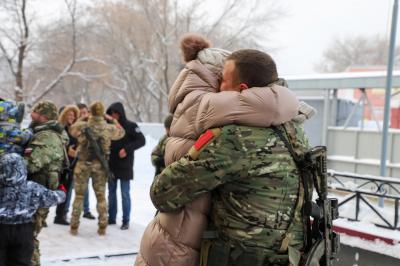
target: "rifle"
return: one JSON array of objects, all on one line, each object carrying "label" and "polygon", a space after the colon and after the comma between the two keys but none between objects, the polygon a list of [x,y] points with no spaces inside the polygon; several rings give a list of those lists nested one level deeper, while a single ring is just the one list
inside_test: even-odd
[{"label": "rifle", "polygon": [[98,143],[95,138],[93,132],[90,127],[85,127],[83,130],[84,133],[89,142],[89,144],[93,150],[94,154],[100,162],[101,165],[105,171],[108,177],[108,180],[111,181],[115,179],[114,175],[113,174],[109,168],[108,162],[104,156],[104,152],[102,148]]},{"label": "rifle", "polygon": [[[276,127],[272,127],[275,132],[284,143],[295,162],[301,176],[301,179],[304,190],[304,203],[302,213],[305,225],[304,255],[300,265],[305,266],[331,266],[339,251],[340,245],[340,237],[333,230],[333,220],[337,219],[339,215],[338,208],[338,199],[334,198],[328,198],[327,183],[327,150],[326,146],[317,146],[310,149],[300,156],[296,154],[291,143],[285,135],[285,131]],[[312,197],[313,188],[317,191],[318,197],[314,203]],[[310,217],[314,218],[312,224],[310,222]]]},{"label": "rifle", "polygon": [[318,195],[316,202],[311,201],[305,202],[305,214],[313,217],[313,222],[311,226],[311,234],[310,238],[311,246],[306,247],[305,266],[321,265],[322,266],[330,266],[338,254],[340,247],[340,236],[333,231],[333,220],[337,219],[339,215],[338,208],[338,198],[328,198],[327,185],[327,150],[325,146],[316,146],[305,153],[304,159],[309,175],[312,179],[313,183]]}]

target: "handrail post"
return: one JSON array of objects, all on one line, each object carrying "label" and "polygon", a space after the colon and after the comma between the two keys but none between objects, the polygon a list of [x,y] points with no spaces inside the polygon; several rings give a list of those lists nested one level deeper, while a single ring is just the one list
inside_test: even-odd
[{"label": "handrail post", "polygon": [[[398,0],[394,0],[392,18],[391,32],[388,63],[387,71],[387,75],[385,95],[384,116],[382,134],[381,154],[380,165],[380,176],[386,176],[387,151],[388,133],[389,126],[390,104],[390,100],[392,85],[393,71],[395,52],[395,47],[397,27],[398,5]],[[383,198],[379,198],[379,206],[383,207],[384,203]]]},{"label": "handrail post", "polygon": [[359,221],[358,216],[359,218],[360,201],[360,193],[358,192],[356,192],[356,215],[355,220],[358,221]]},{"label": "handrail post", "polygon": [[398,221],[399,201],[397,198],[395,201],[394,209],[395,207],[394,218],[394,227],[396,230],[398,222]]}]

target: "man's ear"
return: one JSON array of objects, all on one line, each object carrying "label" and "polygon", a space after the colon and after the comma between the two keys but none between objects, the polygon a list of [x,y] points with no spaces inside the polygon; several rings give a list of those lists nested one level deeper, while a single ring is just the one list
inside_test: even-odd
[{"label": "man's ear", "polygon": [[244,83],[240,83],[239,87],[240,89],[240,91],[248,89],[248,85]]}]

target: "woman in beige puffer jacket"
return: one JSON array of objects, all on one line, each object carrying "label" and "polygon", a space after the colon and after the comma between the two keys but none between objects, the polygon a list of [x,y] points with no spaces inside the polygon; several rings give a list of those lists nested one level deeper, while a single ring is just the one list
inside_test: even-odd
[{"label": "woman in beige puffer jacket", "polygon": [[[194,60],[189,61],[179,75],[172,88],[168,100],[170,112],[175,115],[170,130],[170,137],[167,141],[165,152],[165,164],[169,165],[187,153],[190,148],[202,133],[209,128],[235,123],[252,126],[267,126],[280,124],[290,120],[296,116],[298,109],[298,102],[294,94],[287,88],[275,84],[262,88],[254,88],[240,92],[230,91],[217,93],[222,72],[224,60],[229,53],[219,49],[207,48],[197,52]],[[198,265],[202,233],[207,227],[207,215],[210,208],[210,195],[207,194],[187,205],[179,213],[159,213],[147,227],[143,235],[140,246],[140,251],[134,266],[146,265],[151,266],[185,266]]]}]

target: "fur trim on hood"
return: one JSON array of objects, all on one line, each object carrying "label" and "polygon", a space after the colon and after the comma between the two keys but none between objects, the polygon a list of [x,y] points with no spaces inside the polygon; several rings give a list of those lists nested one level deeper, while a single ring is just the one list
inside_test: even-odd
[{"label": "fur trim on hood", "polygon": [[59,118],[58,120],[61,125],[66,126],[67,124],[66,117],[68,112],[70,111],[74,112],[75,116],[75,120],[74,122],[79,118],[80,112],[77,106],[73,105],[67,105],[63,110],[59,116]]}]

